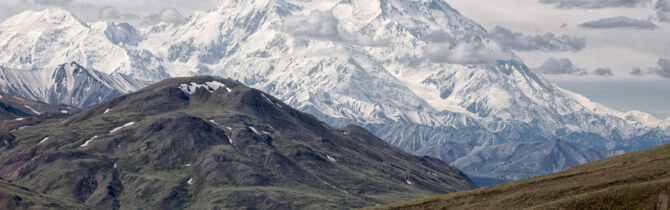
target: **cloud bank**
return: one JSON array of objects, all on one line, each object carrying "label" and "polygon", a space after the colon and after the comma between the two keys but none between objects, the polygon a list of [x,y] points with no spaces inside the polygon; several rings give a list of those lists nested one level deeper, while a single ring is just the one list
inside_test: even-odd
[{"label": "cloud bank", "polygon": [[507,28],[497,26],[489,33],[489,37],[498,41],[506,49],[520,51],[549,51],[556,52],[571,51],[575,52],[584,49],[586,45],[586,39],[574,36],[563,35],[559,37],[552,33],[546,33],[542,35],[524,35],[518,32],[514,32]]},{"label": "cloud bank", "polygon": [[670,60],[661,58],[657,61],[657,66],[648,68],[647,70],[643,70],[640,68],[634,68],[632,72],[631,71],[631,75],[638,76],[653,75],[651,74],[657,75],[661,77],[670,79]]},{"label": "cloud bank", "polygon": [[622,16],[617,16],[619,17],[605,18],[598,20],[586,22],[579,25],[579,27],[591,29],[606,29],[623,28],[627,28],[647,30],[653,30],[659,27],[650,21],[634,19]]},{"label": "cloud bank", "polygon": [[597,9],[601,8],[620,7],[635,7],[647,5],[652,2],[650,0],[540,0],[539,2],[543,4],[550,4],[554,5],[558,8],[562,9],[579,8]]}]

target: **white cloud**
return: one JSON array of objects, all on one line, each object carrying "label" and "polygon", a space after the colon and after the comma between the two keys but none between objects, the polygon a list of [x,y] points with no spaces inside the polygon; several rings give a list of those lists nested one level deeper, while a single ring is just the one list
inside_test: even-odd
[{"label": "white cloud", "polygon": [[155,24],[160,22],[164,22],[176,24],[180,24],[185,23],[186,19],[177,9],[173,8],[168,8],[163,10],[158,13],[150,15],[144,18],[145,20],[144,19],[145,24]]},{"label": "white cloud", "polygon": [[343,41],[339,27],[339,20],[329,11],[315,11],[317,10],[311,12],[308,16],[303,16],[301,15],[289,17],[285,19],[281,29],[285,32],[297,37],[307,38],[320,40]]},{"label": "white cloud", "polygon": [[111,6],[104,6],[99,9],[99,13],[98,18],[99,18],[103,20],[107,19],[124,20],[132,20],[139,19],[139,16],[135,14],[127,13],[121,13],[118,8]]},{"label": "white cloud", "polygon": [[499,60],[504,60],[507,56],[503,53],[495,51],[478,42],[474,42],[472,43],[460,43],[455,45],[447,44],[434,44],[426,46],[422,49],[424,57],[433,62],[440,63],[463,64],[492,64]]}]

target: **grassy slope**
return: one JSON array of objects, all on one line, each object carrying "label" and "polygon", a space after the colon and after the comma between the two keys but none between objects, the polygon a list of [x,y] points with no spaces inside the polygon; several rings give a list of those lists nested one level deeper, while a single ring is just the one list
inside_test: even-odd
[{"label": "grassy slope", "polygon": [[57,199],[34,192],[26,188],[20,187],[1,180],[0,181],[0,209],[93,209],[88,207],[87,207],[82,204],[62,199]]},{"label": "grassy slope", "polygon": [[668,198],[670,194],[670,145],[665,145],[650,150],[632,153],[606,159],[572,168],[564,172],[529,179],[482,189],[455,193],[429,198],[379,207],[372,207],[372,209],[668,209]]}]

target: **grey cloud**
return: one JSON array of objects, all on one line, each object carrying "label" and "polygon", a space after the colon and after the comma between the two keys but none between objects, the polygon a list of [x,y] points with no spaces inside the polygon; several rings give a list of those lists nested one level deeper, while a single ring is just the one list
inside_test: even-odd
[{"label": "grey cloud", "polygon": [[572,61],[566,58],[562,58],[558,59],[553,57],[549,57],[547,61],[544,62],[541,66],[536,69],[539,72],[543,74],[560,75],[569,75],[569,74],[582,76],[583,75],[587,75],[585,71],[575,66]]},{"label": "grey cloud", "polygon": [[638,76],[643,76],[647,74],[648,74],[648,73],[639,68],[635,68],[631,71],[631,75]]},{"label": "grey cloud", "polygon": [[652,30],[657,28],[658,26],[651,22],[646,20],[642,20],[634,19],[622,16],[617,16],[619,17],[605,18],[598,20],[586,22],[579,25],[581,28],[599,29],[625,28],[642,29]]},{"label": "grey cloud", "polygon": [[99,9],[99,13],[98,18],[103,19],[116,19],[131,20],[135,20],[140,18],[139,16],[134,14],[128,13],[121,13],[118,8],[111,6],[104,6]]},{"label": "grey cloud", "polygon": [[593,73],[594,75],[601,76],[605,77],[614,76],[614,75],[613,71],[609,68],[597,68]]},{"label": "grey cloud", "polygon": [[666,59],[659,59],[656,67],[651,67],[646,70],[646,71],[639,68],[634,68],[631,74],[635,76],[642,76],[646,75],[655,74],[662,77],[670,79],[670,60]]},{"label": "grey cloud", "polygon": [[474,41],[481,39],[488,39],[493,40],[499,43],[503,50],[522,51],[547,51],[556,52],[573,51],[575,52],[584,49],[586,45],[586,40],[580,37],[563,35],[559,37],[552,33],[546,33],[542,35],[525,35],[503,27],[497,26],[491,31],[487,33],[459,32],[449,33],[441,31],[437,31],[426,34],[421,38],[425,41],[433,43],[450,43],[454,45],[458,43]]},{"label": "grey cloud", "polygon": [[563,23],[563,25],[562,23],[560,27],[562,28],[566,28],[569,26],[565,23]]},{"label": "grey cloud", "polygon": [[492,38],[500,42],[503,47],[513,50],[524,51],[579,51],[585,48],[586,44],[586,40],[580,37],[564,35],[559,37],[552,33],[546,33],[542,35],[533,35],[527,36],[517,32],[514,32],[509,29],[498,26],[488,33]]},{"label": "grey cloud", "polygon": [[177,10],[173,8],[168,8],[163,10],[156,14],[150,15],[146,17],[145,16],[144,24],[155,24],[160,22],[164,22],[176,24],[181,24],[185,22],[186,18]]},{"label": "grey cloud", "polygon": [[655,7],[656,11],[656,17],[659,21],[664,22],[670,22],[670,0],[658,0],[656,3]]},{"label": "grey cloud", "polygon": [[545,4],[552,4],[561,9],[580,8],[596,9],[600,8],[621,7],[636,7],[646,5],[652,2],[650,0],[541,0],[538,2]]},{"label": "grey cloud", "polygon": [[653,68],[653,71],[659,75],[660,76],[666,78],[670,78],[670,60],[666,59],[659,59],[658,64],[658,66]]},{"label": "grey cloud", "polygon": [[340,33],[339,24],[339,20],[328,11],[315,11],[317,10],[311,12],[308,16],[294,16],[286,18],[282,26],[282,30],[289,34],[294,35],[292,36],[324,40],[342,41],[342,37]]},{"label": "grey cloud", "polygon": [[490,49],[478,42],[472,43],[460,43],[456,45],[446,44],[435,44],[426,46],[422,48],[423,54],[426,58],[433,62],[439,63],[462,64],[492,64],[499,60],[503,60],[507,58],[503,53],[494,51]]}]

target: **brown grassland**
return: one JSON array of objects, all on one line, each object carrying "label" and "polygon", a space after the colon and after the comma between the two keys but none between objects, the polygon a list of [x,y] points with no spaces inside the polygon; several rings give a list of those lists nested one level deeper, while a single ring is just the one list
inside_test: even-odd
[{"label": "brown grassland", "polygon": [[664,145],[650,150],[631,153],[609,158],[575,167],[562,172],[480,189],[449,194],[407,202],[396,203],[384,206],[370,207],[368,209],[658,209],[667,210],[670,193],[670,145]]}]

